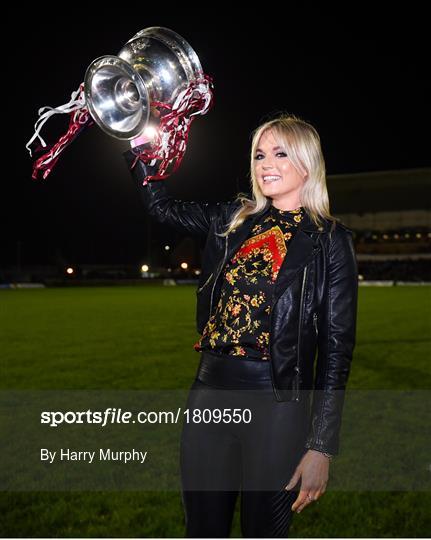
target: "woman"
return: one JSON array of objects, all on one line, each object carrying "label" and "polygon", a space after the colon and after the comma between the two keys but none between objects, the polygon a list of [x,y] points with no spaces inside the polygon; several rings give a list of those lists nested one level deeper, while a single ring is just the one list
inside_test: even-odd
[{"label": "woman", "polygon": [[[181,470],[187,537],[229,537],[237,495],[241,491],[241,524],[243,537],[287,537],[293,515],[321,497],[327,485],[330,460],[338,452],[343,400],[355,343],[358,283],[356,262],[351,231],[330,215],[324,162],[318,134],[311,125],[292,115],[282,115],[263,124],[254,132],[251,151],[251,199],[241,194],[233,201],[215,204],[175,200],[166,193],[164,183],[156,180],[140,188],[147,210],[159,222],[169,224],[180,230],[206,239],[197,298],[197,327],[201,337],[194,347],[200,354],[200,365],[188,398],[188,409],[193,410],[252,411],[253,422],[218,421],[184,423],[181,442]],[[138,181],[145,177],[145,167],[139,163],[132,172]],[[132,162],[134,153],[128,152],[128,163]]]}]

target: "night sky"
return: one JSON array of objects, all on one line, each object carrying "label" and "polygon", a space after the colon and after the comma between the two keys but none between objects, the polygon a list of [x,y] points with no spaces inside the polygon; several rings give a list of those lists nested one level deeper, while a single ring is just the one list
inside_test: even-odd
[{"label": "night sky", "polygon": [[[7,89],[10,94],[10,106],[4,105],[4,135],[13,141],[5,146],[2,200],[2,234],[1,264],[15,264],[19,250],[21,264],[52,264],[60,258],[69,263],[134,263],[142,260],[147,238],[145,211],[124,162],[122,152],[128,148],[128,143],[111,138],[95,126],[80,135],[64,153],[48,180],[31,180],[31,160],[24,145],[32,135],[38,108],[45,105],[56,106],[66,103],[83,78],[87,67],[94,58],[106,54],[116,54],[137,31],[148,26],[165,26],[182,35],[196,51],[206,72],[214,78],[215,105],[208,115],[197,119],[192,126],[187,152],[180,170],[167,180],[169,191],[178,198],[202,200],[224,200],[248,188],[248,156],[251,131],[268,116],[279,111],[291,112],[312,123],[320,133],[329,174],[427,167],[431,165],[429,126],[429,59],[421,23],[427,17],[419,12],[385,15],[378,19],[366,13],[333,16],[315,11],[304,14],[292,13],[286,4],[257,5],[244,11],[243,18],[233,19],[221,4],[207,4],[213,14],[206,17],[184,5],[181,12],[160,7],[158,13],[141,7],[122,5],[86,19],[83,12],[70,17],[57,17],[46,8],[37,13],[9,14],[9,22],[19,36],[7,49]],[[48,123],[41,135],[50,142],[68,128],[65,117]],[[151,230],[157,242],[173,236],[170,231]],[[5,160],[12,165],[6,173]]]}]

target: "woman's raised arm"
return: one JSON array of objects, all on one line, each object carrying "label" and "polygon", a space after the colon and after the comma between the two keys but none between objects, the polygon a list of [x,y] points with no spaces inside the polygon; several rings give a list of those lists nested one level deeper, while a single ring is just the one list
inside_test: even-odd
[{"label": "woman's raised arm", "polygon": [[[146,174],[145,165],[139,160],[131,172],[139,188],[141,196],[149,214],[160,223],[169,225],[183,233],[187,233],[195,236],[206,237],[209,231],[211,224],[215,218],[219,216],[224,207],[234,205],[233,201],[210,203],[206,202],[188,201],[184,201],[176,199],[167,193],[165,182],[163,180],[151,181],[144,186],[142,182]],[[124,154],[129,170],[136,157],[132,150],[128,150]]]}]

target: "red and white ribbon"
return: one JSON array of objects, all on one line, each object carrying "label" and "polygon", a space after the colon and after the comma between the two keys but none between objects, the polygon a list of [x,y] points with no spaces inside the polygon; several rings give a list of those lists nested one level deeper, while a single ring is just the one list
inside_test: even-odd
[{"label": "red and white ribbon", "polygon": [[[186,149],[190,125],[197,115],[205,115],[213,104],[212,79],[208,76],[203,74],[200,78],[193,81],[178,95],[173,105],[160,102],[152,102],[151,106],[159,110],[161,115],[157,134],[150,150],[146,149],[139,154],[132,165],[132,169],[139,159],[151,166],[160,161],[157,174],[153,176],[147,176],[144,180],[145,185],[149,179],[163,179],[177,170],[181,163]],[[35,125],[35,133],[25,146],[32,156],[31,146],[37,138],[43,147],[48,147],[40,134],[42,128],[49,118],[56,114],[69,114],[70,118],[68,130],[49,150],[36,160],[33,166],[32,176],[35,180],[42,171],[43,180],[48,176],[54,167],[61,153],[77,136],[84,128],[94,123],[86,106],[84,90],[84,85],[82,82],[80,86],[71,96],[71,100],[67,103],[55,108],[47,106],[38,110],[39,117]],[[171,111],[163,115],[163,109]],[[167,171],[171,165],[173,170]]]},{"label": "red and white ribbon", "polygon": [[85,105],[84,85],[82,82],[78,89],[72,93],[71,99],[68,103],[54,108],[47,106],[40,108],[38,112],[39,117],[35,124],[35,131],[32,137],[25,146],[32,156],[31,146],[37,138],[43,147],[48,147],[40,134],[43,125],[55,114],[70,114],[70,119],[68,129],[66,133],[44,154],[36,160],[33,166],[32,178],[36,179],[39,173],[43,170],[43,180],[47,177],[55,165],[61,152],[71,143],[84,127],[91,125],[93,122]]},{"label": "red and white ribbon", "polygon": [[[149,175],[144,178],[143,186],[150,180],[163,180],[178,169],[185,153],[191,124],[197,115],[205,115],[213,104],[212,79],[203,73],[201,77],[191,82],[186,89],[179,93],[173,105],[166,104],[161,102],[152,102],[151,106],[159,110],[166,109],[171,111],[161,116],[157,134],[150,149],[144,149],[137,156],[132,165],[132,169],[139,160],[151,166],[160,161],[156,175]],[[171,165],[173,169],[167,172]]]}]

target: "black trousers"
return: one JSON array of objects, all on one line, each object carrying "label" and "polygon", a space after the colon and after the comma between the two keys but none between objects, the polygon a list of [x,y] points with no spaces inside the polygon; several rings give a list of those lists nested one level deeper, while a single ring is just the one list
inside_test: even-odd
[{"label": "black trousers", "polygon": [[[218,355],[203,351],[196,379],[190,389],[187,404],[190,413],[195,415],[195,421],[183,422],[180,453],[182,492],[187,537],[229,537],[236,501],[240,494],[241,529],[243,537],[287,537],[293,516],[291,507],[299,492],[299,484],[289,491],[284,490],[304,452],[309,413],[308,402],[304,400],[297,402],[277,402],[272,387],[269,362]],[[224,412],[224,421],[219,420]]]}]

